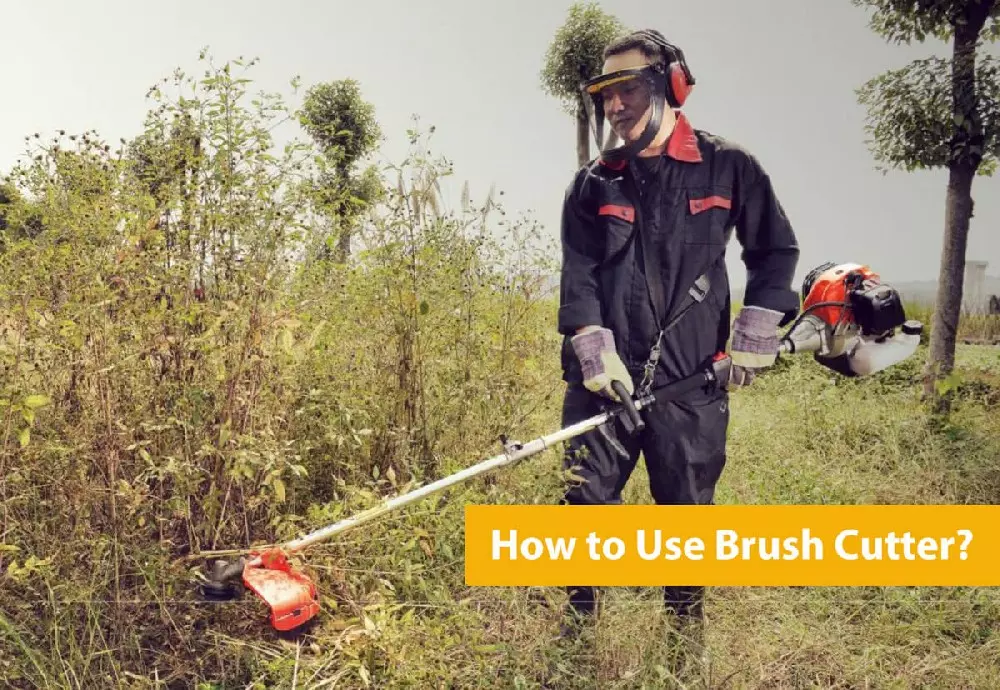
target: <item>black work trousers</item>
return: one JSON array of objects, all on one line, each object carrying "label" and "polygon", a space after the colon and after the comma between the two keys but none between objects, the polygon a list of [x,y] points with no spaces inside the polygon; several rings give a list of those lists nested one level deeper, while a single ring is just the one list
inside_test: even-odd
[{"label": "black work trousers", "polygon": [[[574,474],[562,503],[579,505],[620,504],[622,491],[636,466],[641,452],[646,466],[652,498],[658,504],[713,504],[716,485],[726,464],[726,438],[729,419],[728,392],[719,391],[683,401],[663,401],[641,412],[646,425],[644,431],[628,436],[620,420],[576,437],[568,443],[563,466]],[[566,426],[600,413],[606,401],[579,385],[570,385],[564,397],[562,423]],[[679,616],[701,616],[704,586],[664,586],[664,605]],[[575,612],[585,614],[594,612],[597,592],[590,586],[569,587],[570,603]]]}]

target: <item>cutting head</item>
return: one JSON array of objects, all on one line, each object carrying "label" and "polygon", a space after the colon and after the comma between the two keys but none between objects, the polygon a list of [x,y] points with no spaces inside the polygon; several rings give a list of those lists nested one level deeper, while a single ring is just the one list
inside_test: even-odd
[{"label": "cutting head", "polygon": [[271,624],[276,630],[287,631],[300,627],[318,614],[320,609],[317,587],[308,577],[292,568],[284,552],[279,549],[272,549],[259,552],[252,552],[249,559],[242,558],[235,562],[215,561],[209,579],[202,585],[203,596],[218,601],[237,597],[240,582],[267,604],[271,612]]},{"label": "cutting head", "polygon": [[243,580],[246,586],[268,604],[271,610],[271,621],[274,628],[281,631],[286,631],[299,627],[317,615],[320,609],[318,592],[315,585],[309,578],[293,569],[282,551],[277,548],[258,555],[258,557],[249,561],[243,573]]}]

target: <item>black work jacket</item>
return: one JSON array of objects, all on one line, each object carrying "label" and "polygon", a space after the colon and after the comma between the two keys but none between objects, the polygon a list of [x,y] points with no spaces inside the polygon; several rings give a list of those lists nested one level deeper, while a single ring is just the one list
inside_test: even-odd
[{"label": "black work jacket", "polygon": [[[696,279],[704,273],[712,285],[706,298],[691,308],[664,338],[654,386],[689,375],[726,347],[730,334],[731,300],[724,253],[735,229],[748,275],[744,303],[783,312],[782,326],[798,315],[799,297],[791,285],[800,255],[793,229],[775,195],[769,178],[755,157],[738,144],[692,127],[682,112],[659,160],[614,164],[598,159],[580,169],[566,192],[561,228],[562,262],[558,330],[564,337],[562,352],[563,378],[570,383],[581,381],[579,363],[568,340],[576,330],[585,325],[602,325],[614,332],[618,352],[637,384],[663,322],[656,323],[645,278],[642,246],[649,246],[657,255],[667,314],[676,314]],[[641,170],[658,162],[660,168],[644,177]],[[635,239],[638,225],[643,241]]]}]

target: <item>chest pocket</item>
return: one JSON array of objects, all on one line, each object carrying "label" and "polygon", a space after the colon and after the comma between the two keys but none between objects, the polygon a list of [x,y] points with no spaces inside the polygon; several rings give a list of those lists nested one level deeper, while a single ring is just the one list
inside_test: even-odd
[{"label": "chest pocket", "polygon": [[599,229],[604,238],[604,261],[614,261],[628,247],[635,230],[635,208],[628,204],[609,204],[601,204],[597,210],[597,218]]},{"label": "chest pocket", "polygon": [[685,193],[685,207],[683,211],[685,219],[685,245],[708,245],[721,246],[727,243],[727,232],[731,224],[732,199],[731,188],[718,186],[688,189]]}]

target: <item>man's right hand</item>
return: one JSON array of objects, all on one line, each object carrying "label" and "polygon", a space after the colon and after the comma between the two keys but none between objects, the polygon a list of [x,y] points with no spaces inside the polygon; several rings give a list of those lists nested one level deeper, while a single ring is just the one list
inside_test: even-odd
[{"label": "man's right hand", "polygon": [[630,395],[634,394],[634,385],[631,376],[617,353],[612,332],[605,328],[597,326],[588,326],[578,330],[570,341],[581,364],[585,387],[592,392],[597,393],[617,402],[621,402],[618,396],[612,389],[611,384],[616,380],[622,382]]}]

